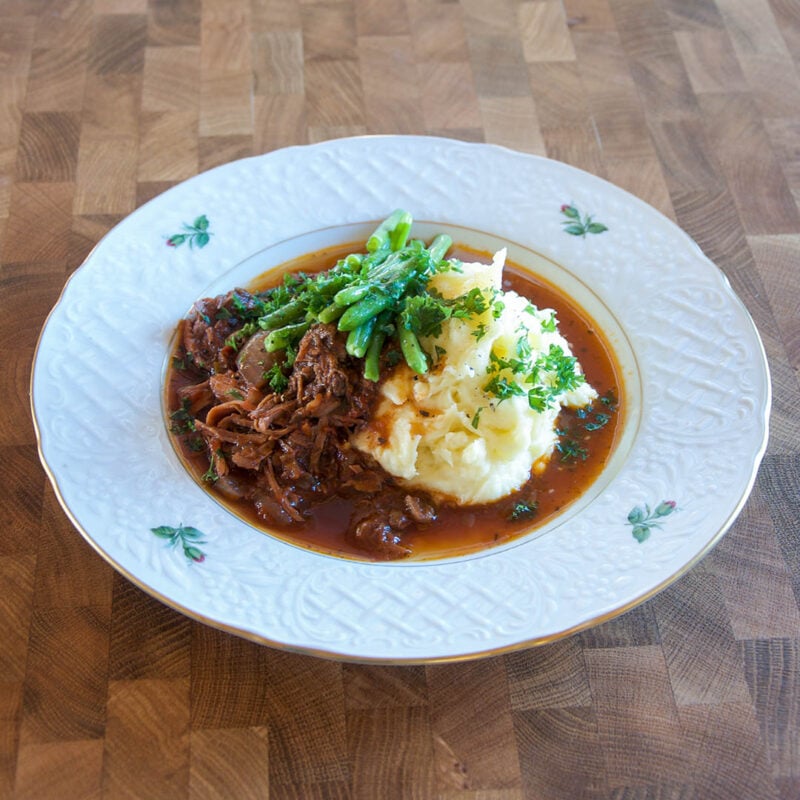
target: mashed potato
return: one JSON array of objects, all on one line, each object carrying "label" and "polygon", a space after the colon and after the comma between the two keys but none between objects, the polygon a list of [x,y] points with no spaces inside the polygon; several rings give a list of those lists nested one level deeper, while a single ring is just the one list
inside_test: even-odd
[{"label": "mashed potato", "polygon": [[[534,308],[527,299],[513,292],[502,292],[502,273],[506,252],[497,252],[491,265],[465,262],[460,269],[435,274],[428,286],[445,298],[459,298],[478,288],[488,301],[486,311],[463,318],[450,317],[443,322],[440,336],[421,337],[420,343],[434,362],[428,374],[418,375],[402,362],[382,385],[377,408],[370,424],[353,437],[355,446],[373,456],[386,470],[407,485],[464,505],[492,502],[510,494],[528,480],[532,469],[544,469],[557,441],[556,421],[561,406],[583,407],[597,397],[596,391],[585,381],[565,339],[557,332],[553,310]],[[570,369],[580,375],[577,386],[554,393],[560,385],[546,358],[556,352],[574,365]],[[550,400],[539,410],[532,408],[528,395],[531,389],[545,394]],[[514,369],[522,361],[541,364],[535,385],[529,381],[530,370]]]}]

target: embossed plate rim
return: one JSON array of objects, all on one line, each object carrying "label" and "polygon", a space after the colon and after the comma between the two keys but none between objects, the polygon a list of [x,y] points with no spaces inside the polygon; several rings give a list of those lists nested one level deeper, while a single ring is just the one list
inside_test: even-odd
[{"label": "embossed plate rim", "polygon": [[[701,559],[730,526],[749,495],[767,440],[770,388],[765,354],[751,317],[722,274],[678,226],[640,200],[601,179],[564,164],[498,147],[435,137],[356,137],[291,148],[227,164],[179,184],[131,214],[103,239],[69,281],[41,332],[32,370],[31,403],[41,459],[70,520],[91,545],[122,574],[165,603],[207,624],[280,648],[345,660],[400,663],[448,661],[499,653],[556,639],[614,616],[652,596]],[[279,240],[311,230],[379,218],[398,204],[410,208],[415,216],[478,229],[516,241],[597,282],[597,293],[622,323],[638,358],[646,358],[643,439],[610,488],[563,531],[462,565],[426,563],[404,570],[382,570],[306,553],[234,524],[170,460],[160,415],[160,366],[174,323],[214,276]],[[609,282],[627,285],[641,303],[653,301],[668,309],[686,356],[697,360],[695,396],[685,411],[673,401],[669,379],[681,376],[672,346],[654,326],[649,309],[624,304]],[[738,436],[720,440],[725,463],[705,465],[702,477],[687,454],[707,457],[705,439],[730,427],[708,432],[706,401],[712,396],[728,404]],[[714,386],[702,375],[715,320],[727,323],[737,386]],[[567,236],[560,205],[592,213],[609,227],[603,235]],[[93,374],[97,357],[142,354],[138,372],[116,374],[113,387]],[[149,528],[196,524],[208,541],[193,551],[193,542],[157,543]],[[165,247],[177,226],[197,219],[207,214],[206,246]],[[633,540],[628,508],[648,503],[665,513],[652,519],[652,536],[643,544]],[[74,442],[65,440],[63,424],[73,424],[95,459],[83,472],[76,468]],[[698,429],[687,451],[685,440],[659,426],[659,415],[675,407],[685,430]],[[110,435],[138,446],[120,462],[105,440]],[[665,360],[666,376],[646,365],[651,356]],[[715,314],[699,313],[698,300],[714,303]],[[124,335],[111,308],[126,313]],[[136,517],[152,504],[162,517]],[[158,290],[169,279],[176,287],[164,296]],[[300,184],[313,178],[313,197]],[[77,363],[89,348],[94,361]],[[425,162],[425,175],[418,178],[416,165]]]}]

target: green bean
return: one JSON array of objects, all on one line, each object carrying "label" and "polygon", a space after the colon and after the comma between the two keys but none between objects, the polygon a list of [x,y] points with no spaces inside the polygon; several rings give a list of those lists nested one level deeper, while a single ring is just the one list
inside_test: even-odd
[{"label": "green bean", "polygon": [[366,274],[369,270],[385,261],[387,257],[391,254],[388,244],[386,246],[367,255],[361,262],[361,275]]},{"label": "green bean", "polygon": [[419,373],[428,372],[428,359],[412,327],[405,327],[400,316],[396,329],[391,323],[410,285],[417,291],[433,268],[443,259],[452,245],[452,239],[446,234],[437,235],[428,247],[421,240],[409,238],[413,221],[411,214],[399,208],[378,225],[366,242],[366,253],[353,253],[343,257],[329,274],[300,282],[293,290],[293,299],[258,319],[258,325],[268,332],[264,345],[267,351],[279,350],[295,344],[314,322],[335,323],[338,329],[347,333],[346,347],[348,354],[365,359],[364,376],[373,382],[379,379],[381,351],[389,335],[397,336],[404,357],[410,368]]},{"label": "green bean", "polygon": [[408,239],[413,221],[412,215],[407,212],[403,212],[397,221],[394,228],[390,232],[390,247],[392,251],[397,251],[404,248]]},{"label": "green bean", "polygon": [[390,234],[401,220],[406,212],[401,209],[397,209],[377,227],[367,240],[366,247],[369,253],[375,252],[383,248],[390,246]]},{"label": "green bean", "polygon": [[394,296],[398,296],[404,292],[407,285],[413,278],[428,271],[432,264],[427,251],[411,252],[404,250],[393,254],[378,268],[370,273],[369,278],[376,283],[381,285]]},{"label": "green bean", "polygon": [[427,266],[427,257],[420,253],[409,253],[404,250],[392,254],[381,263],[368,269],[364,282],[355,282],[337,292],[334,296],[334,303],[346,307],[351,306],[362,301],[369,300],[376,290],[383,290],[396,296],[402,293],[409,280],[423,268]]},{"label": "green bean", "polygon": [[365,257],[363,254],[357,254],[353,253],[346,256],[343,260],[344,266],[349,268],[353,268],[360,267]]},{"label": "green bean", "polygon": [[365,378],[374,382],[378,382],[380,375],[380,357],[384,343],[388,335],[394,332],[395,326],[391,324],[392,312],[387,309],[378,315],[376,319],[376,324],[367,348],[363,373]]},{"label": "green bean", "polygon": [[404,326],[400,323],[398,326],[398,337],[403,355],[409,367],[416,372],[420,374],[424,374],[428,371],[427,358],[414,332]]},{"label": "green bean", "polygon": [[358,358],[363,358],[367,350],[373,331],[376,326],[376,317],[373,316],[360,326],[350,331],[346,343],[346,351],[351,355]]},{"label": "green bean", "polygon": [[279,328],[293,322],[304,314],[305,310],[304,304],[298,297],[281,306],[275,310],[259,318],[258,323],[261,328],[265,330],[271,330]]},{"label": "green bean", "polygon": [[311,324],[311,320],[306,320],[300,323],[291,324],[271,331],[265,339],[264,345],[266,352],[271,352],[285,348],[303,335],[307,331]]},{"label": "green bean", "polygon": [[353,276],[345,272],[337,272],[326,275],[322,275],[317,279],[314,289],[322,296],[329,299],[333,297],[336,293],[352,284]]},{"label": "green bean", "polygon": [[406,269],[410,259],[409,255],[404,251],[401,252],[391,253],[383,262],[371,268],[366,277],[370,281],[374,283],[391,283]]},{"label": "green bean", "polygon": [[428,249],[429,252],[434,264],[438,264],[443,258],[452,245],[452,240],[450,236],[446,234],[441,234],[435,237]]},{"label": "green bean", "polygon": [[376,330],[373,334],[366,352],[364,368],[364,377],[370,381],[377,382],[380,377],[380,355],[387,335],[381,331]]},{"label": "green bean", "polygon": [[339,305],[345,308],[361,300],[367,296],[373,288],[370,284],[354,284],[342,289],[334,295],[334,302]]},{"label": "green bean", "polygon": [[347,307],[338,305],[334,302],[323,308],[317,315],[318,320],[322,323],[330,323],[335,321],[343,314]]},{"label": "green bean", "polygon": [[340,331],[351,331],[362,325],[392,304],[392,297],[379,290],[369,296],[349,307],[340,318],[337,326]]}]

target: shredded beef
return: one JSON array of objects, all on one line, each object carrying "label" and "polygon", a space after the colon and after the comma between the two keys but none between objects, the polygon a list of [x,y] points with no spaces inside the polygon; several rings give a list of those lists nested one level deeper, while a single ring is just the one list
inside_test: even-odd
[{"label": "shredded beef", "polygon": [[182,343],[187,353],[199,368],[214,373],[235,369],[236,350],[226,342],[231,335],[242,327],[241,313],[254,307],[257,302],[255,296],[241,289],[237,289],[227,294],[200,300],[196,303],[182,324]]},{"label": "shredded beef", "polygon": [[404,499],[404,506],[407,513],[415,523],[421,524],[434,522],[436,519],[436,510],[433,504],[419,496],[407,494]]},{"label": "shredded beef", "polygon": [[428,524],[436,520],[436,512],[434,506],[428,501],[420,497],[406,493],[398,489],[390,489],[370,498],[358,501],[356,505],[356,512],[351,520],[347,536],[360,547],[388,559],[403,557],[409,554],[410,550],[403,542],[402,533],[414,524]]},{"label": "shredded beef", "polygon": [[267,524],[303,525],[312,507],[335,496],[356,498],[346,536],[353,545],[376,558],[391,559],[407,556],[410,549],[402,542],[402,532],[413,526],[427,525],[436,519],[436,510],[428,499],[403,492],[373,458],[349,446],[351,434],[366,423],[377,394],[377,384],[363,377],[363,363],[348,356],[343,335],[332,325],[314,324],[301,339],[285,392],[275,393],[252,376],[257,344],[247,354],[248,375],[238,368],[236,351],[227,343],[242,321],[234,325],[237,295],[239,304],[248,302],[246,295],[239,290],[221,297],[199,301],[184,324],[183,344],[204,379],[180,393],[195,417],[193,429],[203,440],[221,492],[225,497],[248,500]]}]

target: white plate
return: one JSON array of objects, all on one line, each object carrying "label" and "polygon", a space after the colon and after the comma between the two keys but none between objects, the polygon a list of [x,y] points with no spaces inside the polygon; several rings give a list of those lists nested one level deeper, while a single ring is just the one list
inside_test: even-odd
[{"label": "white plate", "polygon": [[[560,163],[500,148],[435,138],[390,136],[344,139],[282,150],[228,164],[184,182],[137,210],[109,233],[70,280],[40,337],[32,378],[32,403],[41,456],[65,511],[92,547],[135,584],[195,619],[267,644],[302,652],[357,661],[430,662],[493,654],[551,640],[612,617],[655,594],[696,563],[729,528],[750,492],[766,443],[771,389],[764,351],[753,322],[722,274],[681,230],[651,207],[601,179]],[[350,241],[398,206],[408,209],[415,218],[481,243],[510,242],[515,256],[574,292],[608,333],[625,371],[626,430],[612,464],[582,502],[532,538],[473,558],[426,563],[366,564],[316,554],[265,535],[230,514],[188,476],[170,444],[161,409],[163,369],[173,327],[196,299],[217,288],[222,291],[320,243]]]}]

